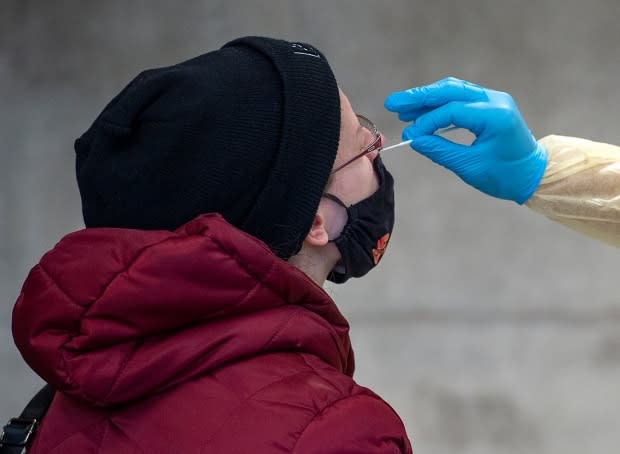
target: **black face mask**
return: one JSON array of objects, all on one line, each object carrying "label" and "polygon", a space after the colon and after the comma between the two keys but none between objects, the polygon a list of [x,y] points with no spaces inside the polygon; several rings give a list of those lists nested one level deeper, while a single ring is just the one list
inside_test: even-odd
[{"label": "black face mask", "polygon": [[379,189],[369,197],[355,204],[348,207],[337,197],[327,192],[324,196],[344,207],[347,211],[348,219],[340,235],[330,242],[334,243],[340,251],[341,259],[328,276],[328,280],[337,283],[343,283],[351,277],[362,277],[378,264],[387,246],[394,224],[395,215],[394,204],[394,181],[392,176],[384,166],[379,156],[374,159],[374,168],[379,180]]}]

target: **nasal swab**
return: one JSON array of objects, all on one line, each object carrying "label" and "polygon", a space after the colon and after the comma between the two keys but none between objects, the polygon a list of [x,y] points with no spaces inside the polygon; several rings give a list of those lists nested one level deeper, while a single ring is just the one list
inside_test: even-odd
[{"label": "nasal swab", "polygon": [[413,141],[411,140],[407,140],[397,144],[382,148],[381,151],[382,152],[410,144]]},{"label": "nasal swab", "polygon": [[[381,152],[383,152],[396,148],[411,144],[412,140],[408,140],[401,142],[381,149]],[[457,129],[460,129],[456,126],[451,126],[449,127],[443,128],[438,130],[437,133],[441,134],[450,131]]]}]

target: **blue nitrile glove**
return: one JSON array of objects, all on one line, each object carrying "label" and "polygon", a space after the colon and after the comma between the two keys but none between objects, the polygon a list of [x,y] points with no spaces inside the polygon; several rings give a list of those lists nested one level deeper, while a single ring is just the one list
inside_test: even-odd
[{"label": "blue nitrile glove", "polygon": [[[509,94],[488,89],[469,82],[450,77],[429,85],[393,93],[385,100],[385,108],[398,113],[401,120],[416,122],[403,130],[403,140],[412,140],[411,147],[435,162],[451,170],[470,185],[491,196],[515,201],[520,204],[528,200],[537,188],[544,173],[547,161],[546,151],[537,142],[529,130],[512,98]],[[452,125],[469,130],[477,137],[471,145],[458,144],[434,134],[438,129]]]}]

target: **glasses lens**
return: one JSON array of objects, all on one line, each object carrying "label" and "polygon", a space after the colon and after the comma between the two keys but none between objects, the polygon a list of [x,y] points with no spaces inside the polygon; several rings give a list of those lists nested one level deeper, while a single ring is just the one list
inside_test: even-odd
[{"label": "glasses lens", "polygon": [[369,141],[368,145],[363,148],[360,153],[355,156],[339,166],[332,170],[332,174],[345,167],[354,161],[369,153],[382,148],[382,137],[377,128],[370,120],[363,116],[358,114],[357,117],[359,121],[361,126],[369,131],[372,138],[373,139]]},{"label": "glasses lens", "polygon": [[361,126],[368,130],[372,133],[373,137],[377,137],[378,135],[378,131],[376,126],[367,118],[361,115],[357,115],[359,121]]},{"label": "glasses lens", "polygon": [[369,142],[365,148],[368,152],[370,152],[381,148],[382,144],[381,135],[378,130],[374,123],[367,118],[361,115],[357,115],[359,121],[361,126],[366,129],[371,133],[372,140]]}]

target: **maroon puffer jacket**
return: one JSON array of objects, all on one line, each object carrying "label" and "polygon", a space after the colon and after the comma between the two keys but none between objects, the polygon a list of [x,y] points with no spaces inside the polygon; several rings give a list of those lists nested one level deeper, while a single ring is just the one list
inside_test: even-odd
[{"label": "maroon puffer jacket", "polygon": [[68,235],[31,270],[13,312],[13,333],[17,346],[30,366],[42,377],[59,390],[39,430],[30,453],[151,453],[411,453],[411,448],[400,419],[384,401],[352,380],[353,362],[347,323],[327,294],[303,273],[275,256],[261,242],[227,224],[219,215],[202,215],[174,232],[115,229],[87,229]]}]

